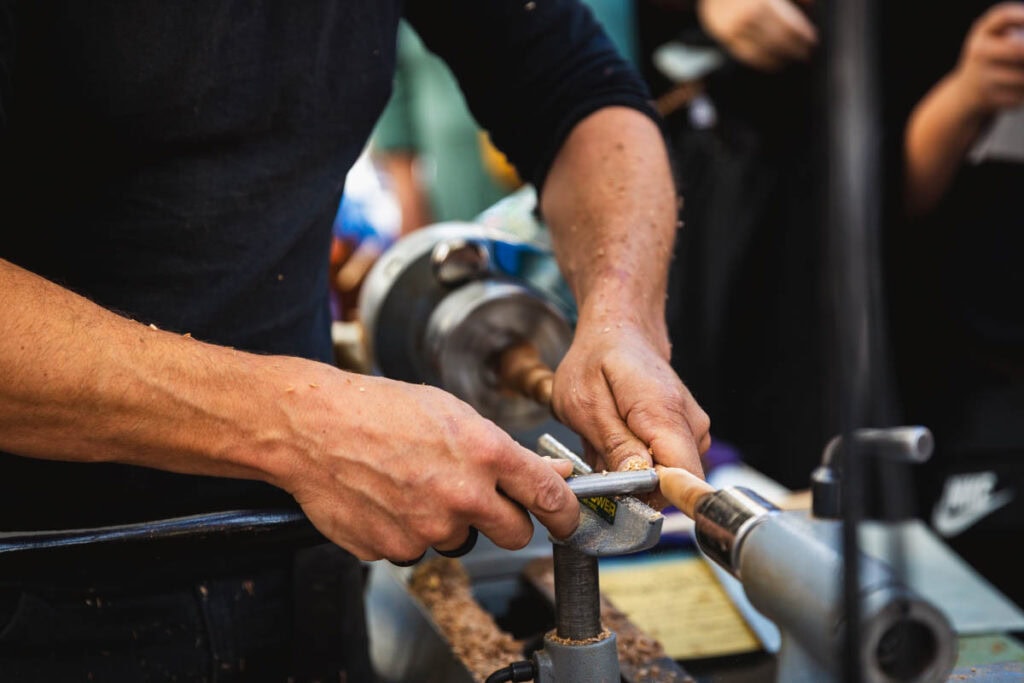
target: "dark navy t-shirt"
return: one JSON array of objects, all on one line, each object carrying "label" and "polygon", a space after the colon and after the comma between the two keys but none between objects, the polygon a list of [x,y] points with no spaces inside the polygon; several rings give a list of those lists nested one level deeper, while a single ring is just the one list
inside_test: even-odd
[{"label": "dark navy t-shirt", "polygon": [[[214,0],[194,4],[155,0],[0,0],[0,256],[53,280],[125,316],[197,338],[255,352],[288,354],[327,361],[331,358],[327,277],[330,230],[348,169],[361,151],[390,92],[398,17],[404,10],[427,44],[450,62],[466,93],[470,107],[524,176],[540,186],[555,151],[575,122],[602,105],[621,104],[650,112],[646,91],[583,6],[567,0],[524,3],[519,0],[396,1],[392,0]],[[64,528],[127,522],[217,509],[292,504],[287,495],[262,483],[178,475],[129,466],[68,464],[0,455],[0,529]],[[67,339],[66,344],[93,344],[91,339]]]}]

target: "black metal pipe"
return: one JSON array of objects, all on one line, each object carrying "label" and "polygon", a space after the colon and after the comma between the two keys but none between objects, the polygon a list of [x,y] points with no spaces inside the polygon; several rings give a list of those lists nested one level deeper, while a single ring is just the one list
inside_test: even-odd
[{"label": "black metal pipe", "polygon": [[553,545],[553,562],[556,605],[556,635],[560,638],[573,641],[582,641],[598,637],[603,631],[600,616],[600,600],[598,566],[598,558],[589,556],[573,548],[557,543]]},{"label": "black metal pipe", "polygon": [[882,208],[881,125],[876,37],[878,33],[876,3],[870,0],[822,3],[826,118],[827,185],[826,194],[828,264],[832,279],[835,390],[834,397],[840,431],[849,447],[843,450],[841,488],[843,515],[842,545],[844,561],[843,583],[845,634],[842,656],[844,681],[857,683],[862,680],[860,653],[861,619],[858,558],[858,526],[864,516],[865,466],[863,451],[852,436],[855,429],[885,424],[889,392],[885,372],[887,360],[884,342],[880,236]]}]

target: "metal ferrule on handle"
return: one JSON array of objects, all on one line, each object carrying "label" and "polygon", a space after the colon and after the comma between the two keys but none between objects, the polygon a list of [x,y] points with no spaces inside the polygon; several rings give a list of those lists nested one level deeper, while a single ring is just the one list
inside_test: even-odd
[{"label": "metal ferrule on handle", "polygon": [[749,489],[738,487],[732,487],[707,494],[697,503],[695,519],[695,534],[698,545],[705,554],[739,579],[739,551],[746,535],[761,521],[779,509]]}]

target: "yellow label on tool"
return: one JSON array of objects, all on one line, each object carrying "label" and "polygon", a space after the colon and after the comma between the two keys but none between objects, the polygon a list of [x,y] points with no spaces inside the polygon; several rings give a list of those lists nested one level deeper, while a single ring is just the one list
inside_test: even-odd
[{"label": "yellow label on tool", "polygon": [[593,497],[589,498],[581,499],[581,502],[591,509],[603,519],[610,524],[614,524],[617,508],[617,503],[609,497]]}]

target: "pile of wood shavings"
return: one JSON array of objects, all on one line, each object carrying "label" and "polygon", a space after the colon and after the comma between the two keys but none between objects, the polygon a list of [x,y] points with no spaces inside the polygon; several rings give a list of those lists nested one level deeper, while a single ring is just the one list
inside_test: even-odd
[{"label": "pile of wood shavings", "polygon": [[469,577],[461,563],[456,559],[437,557],[422,562],[414,569],[409,585],[410,592],[419,599],[430,612],[436,624],[448,641],[454,653],[478,683],[482,683],[494,672],[524,658],[524,644],[499,628],[491,615],[482,608],[472,594]]},{"label": "pile of wood shavings", "polygon": [[601,619],[604,626],[616,634],[617,647],[620,659],[638,668],[653,660],[667,656],[663,647],[659,641],[641,631],[631,623],[627,616],[606,599],[602,599],[601,606]]}]

